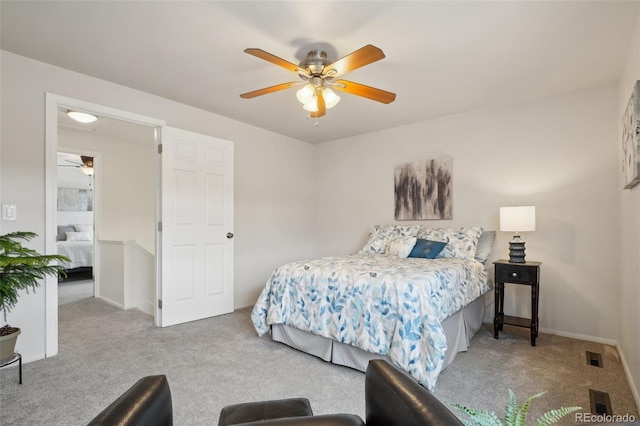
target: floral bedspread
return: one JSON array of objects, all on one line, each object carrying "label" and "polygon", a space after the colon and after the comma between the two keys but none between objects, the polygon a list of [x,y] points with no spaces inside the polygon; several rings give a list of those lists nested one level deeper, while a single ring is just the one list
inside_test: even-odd
[{"label": "floral bedspread", "polygon": [[433,390],[445,359],[446,341],[441,322],[486,292],[490,289],[488,271],[479,261],[450,258],[431,259],[413,258],[400,259],[382,254],[366,253],[294,262],[281,266],[273,272],[252,311],[252,321],[260,337],[268,332],[271,324],[285,324],[375,353],[388,355],[395,364],[407,371],[427,388]]}]

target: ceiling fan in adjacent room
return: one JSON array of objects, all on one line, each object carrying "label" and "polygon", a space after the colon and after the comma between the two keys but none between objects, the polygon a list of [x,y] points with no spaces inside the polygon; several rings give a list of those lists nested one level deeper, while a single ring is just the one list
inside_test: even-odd
[{"label": "ceiling fan in adjacent room", "polygon": [[93,166],[94,158],[89,156],[82,156],[81,154],[80,158],[81,162],[74,161],[67,159],[63,160],[71,164],[58,165],[64,167],[72,167],[79,168],[84,173],[89,176],[93,176],[94,172]]},{"label": "ceiling fan in adjacent room", "polygon": [[302,88],[297,91],[297,98],[303,104],[303,108],[309,112],[309,116],[315,118],[324,116],[327,109],[336,105],[340,99],[331,89],[352,94],[383,103],[388,104],[394,101],[396,97],[394,93],[357,83],[337,78],[349,72],[384,58],[385,56],[382,50],[372,45],[367,45],[336,61],[329,60],[325,51],[321,50],[311,50],[306,58],[297,65],[257,48],[250,48],[243,50],[247,53],[296,73],[301,78],[302,82],[296,81],[284,83],[241,94],[240,97],[247,99],[275,92],[304,84]]}]

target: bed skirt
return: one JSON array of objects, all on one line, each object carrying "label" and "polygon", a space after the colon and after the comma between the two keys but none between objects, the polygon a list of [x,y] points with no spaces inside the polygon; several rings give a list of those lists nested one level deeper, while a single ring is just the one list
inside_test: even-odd
[{"label": "bed skirt", "polygon": [[[390,361],[388,356],[368,352],[356,347],[339,342],[282,324],[273,324],[271,328],[271,335],[273,340],[318,357],[326,361],[339,365],[350,367],[365,372],[370,359],[383,359]],[[466,351],[471,339],[482,326],[485,308],[484,303],[484,297],[480,297],[442,322],[443,328],[446,336],[447,346],[443,369],[452,363],[458,352]]]}]

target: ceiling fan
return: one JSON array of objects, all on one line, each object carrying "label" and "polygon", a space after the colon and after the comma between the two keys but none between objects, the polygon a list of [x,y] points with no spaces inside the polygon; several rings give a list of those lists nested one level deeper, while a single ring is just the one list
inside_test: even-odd
[{"label": "ceiling fan", "polygon": [[325,50],[311,50],[305,59],[297,65],[257,48],[248,48],[243,51],[296,73],[303,80],[284,83],[241,94],[240,97],[247,99],[287,89],[293,86],[304,85],[297,93],[298,100],[303,104],[303,108],[310,112],[309,116],[316,118],[326,115],[326,109],[334,106],[341,100],[331,89],[356,95],[387,104],[393,102],[397,96],[393,93],[357,83],[337,78],[348,72],[385,58],[384,54],[381,49],[372,45],[367,45],[334,62],[328,59]]},{"label": "ceiling fan", "polygon": [[93,173],[94,158],[89,156],[84,156],[80,156],[81,163],[67,159],[65,161],[72,164],[61,164],[60,167],[69,167],[80,168],[82,172],[92,177]]}]

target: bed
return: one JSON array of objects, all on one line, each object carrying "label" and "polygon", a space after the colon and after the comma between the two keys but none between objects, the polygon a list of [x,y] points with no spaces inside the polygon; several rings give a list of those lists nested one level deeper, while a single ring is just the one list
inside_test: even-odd
[{"label": "bed", "polygon": [[58,232],[56,240],[58,254],[68,257],[71,261],[60,263],[66,269],[68,274],[91,272],[93,265],[93,234],[91,225],[68,225],[66,226],[58,226]]},{"label": "bed", "polygon": [[252,311],[253,324],[260,337],[270,332],[273,339],[331,362],[365,371],[368,361],[373,358],[385,358],[408,372],[427,388],[433,390],[440,372],[453,361],[456,353],[467,349],[470,340],[481,326],[484,313],[483,295],[491,289],[489,274],[485,265],[495,238],[495,232],[477,228],[426,228],[422,226],[376,225],[370,230],[368,243],[358,254],[292,262],[275,269],[261,293]]}]

